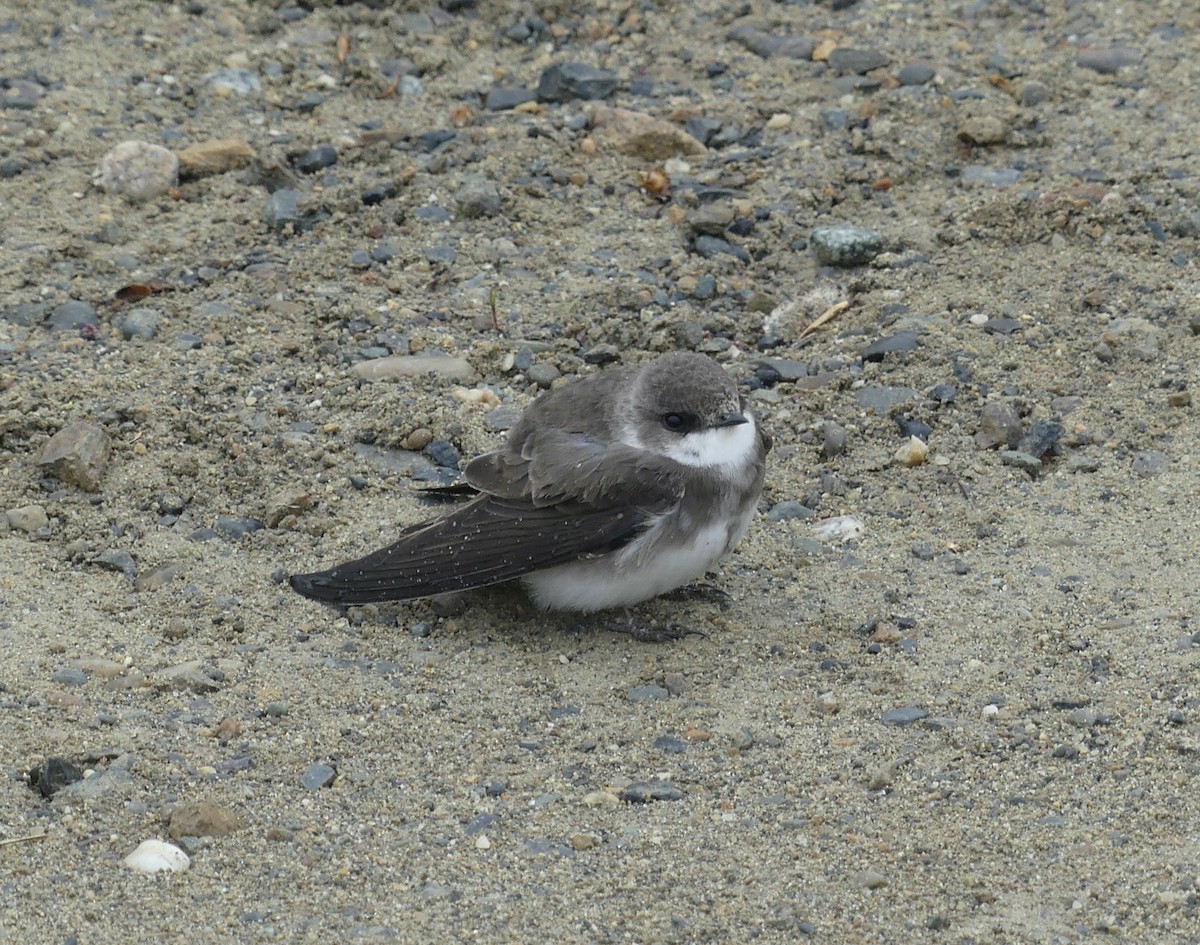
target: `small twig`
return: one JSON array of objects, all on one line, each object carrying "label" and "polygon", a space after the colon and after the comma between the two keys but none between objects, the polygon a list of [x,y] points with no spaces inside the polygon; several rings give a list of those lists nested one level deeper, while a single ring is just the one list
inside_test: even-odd
[{"label": "small twig", "polygon": [[816,331],[817,329],[835,318],[850,307],[850,301],[843,300],[830,307],[806,327],[802,331],[799,336],[799,340]]},{"label": "small twig", "polygon": [[19,837],[4,839],[0,840],[0,847],[31,841],[44,839],[49,836],[45,831],[40,833]]}]

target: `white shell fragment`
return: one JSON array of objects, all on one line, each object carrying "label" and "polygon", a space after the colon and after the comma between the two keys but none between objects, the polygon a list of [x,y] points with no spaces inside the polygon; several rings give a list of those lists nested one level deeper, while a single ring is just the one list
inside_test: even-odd
[{"label": "white shell fragment", "polygon": [[123,859],[124,864],[134,870],[144,874],[151,874],[164,871],[175,872],[182,872],[188,869],[191,861],[185,852],[172,844],[156,839],[149,839],[144,841],[132,852]]},{"label": "white shell fragment", "polygon": [[849,541],[860,537],[864,529],[863,523],[851,516],[838,516],[821,521],[813,527],[813,534],[819,541]]}]

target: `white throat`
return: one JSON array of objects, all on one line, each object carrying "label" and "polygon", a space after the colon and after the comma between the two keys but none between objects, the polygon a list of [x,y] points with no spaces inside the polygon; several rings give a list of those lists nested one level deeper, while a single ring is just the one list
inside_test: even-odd
[{"label": "white throat", "polygon": [[[757,447],[757,430],[753,416],[747,415],[747,422],[738,425],[718,427],[686,434],[672,441],[662,454],[684,465],[700,468],[742,467],[752,461]],[[637,431],[630,426],[623,431],[622,439],[627,445],[639,449],[647,448]]]},{"label": "white throat", "polygon": [[742,467],[751,461],[757,447],[757,433],[754,419],[748,415],[745,423],[708,429],[687,434],[671,444],[666,451],[666,455],[684,465],[703,468],[730,467]]}]

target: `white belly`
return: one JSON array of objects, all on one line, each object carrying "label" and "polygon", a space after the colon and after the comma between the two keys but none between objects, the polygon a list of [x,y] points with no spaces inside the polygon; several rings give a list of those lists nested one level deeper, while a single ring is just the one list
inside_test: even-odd
[{"label": "white belly", "polygon": [[688,544],[667,549],[659,547],[657,525],[652,527],[628,547],[611,555],[574,562],[527,575],[523,579],[536,604],[542,608],[581,611],[594,611],[631,605],[664,593],[699,578],[723,556],[742,536],[753,513],[753,507],[732,532],[725,520],[700,528]]}]

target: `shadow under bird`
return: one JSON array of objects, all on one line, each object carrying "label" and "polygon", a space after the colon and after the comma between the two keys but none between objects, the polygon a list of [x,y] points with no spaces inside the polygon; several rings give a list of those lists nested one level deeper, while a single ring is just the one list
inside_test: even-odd
[{"label": "shadow under bird", "polygon": [[671,353],[644,364],[606,370],[542,394],[526,409],[501,448],[475,458],[465,468],[465,481],[479,495],[445,515],[404,529],[392,545],[325,571],[291,576],[291,587],[308,598],[346,605],[417,598],[482,587],[518,579],[541,608],[585,612],[626,607],[695,581],[733,549],[749,527],[762,487],[771,438],[760,430],[730,376],[715,361],[696,353]]}]

